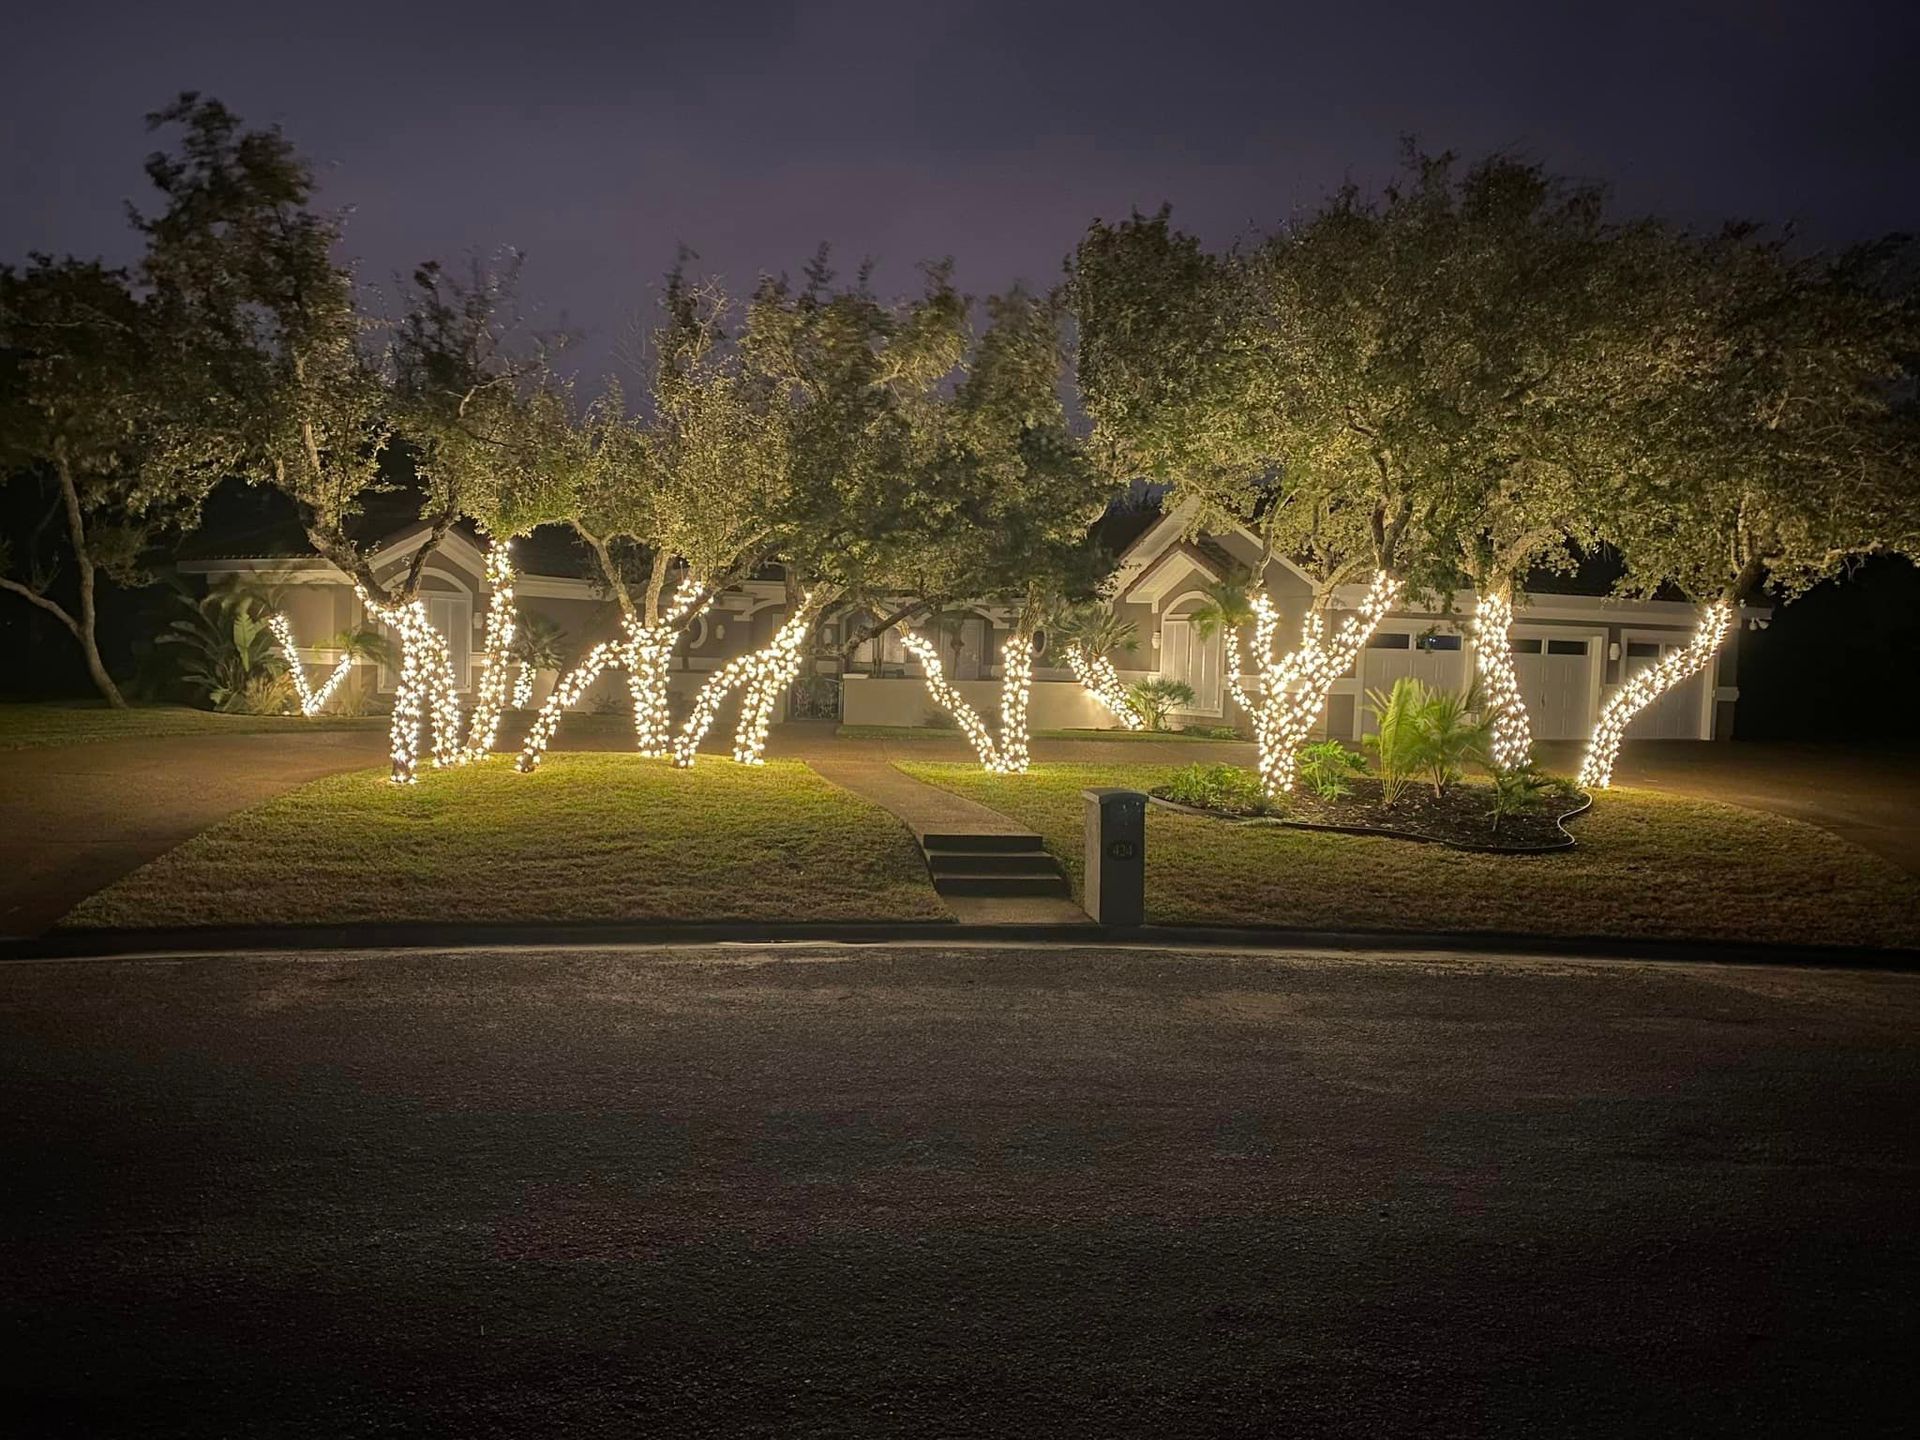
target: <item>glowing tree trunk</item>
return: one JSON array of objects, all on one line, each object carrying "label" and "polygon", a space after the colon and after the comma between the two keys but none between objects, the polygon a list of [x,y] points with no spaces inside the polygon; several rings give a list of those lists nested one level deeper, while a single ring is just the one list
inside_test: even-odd
[{"label": "glowing tree trunk", "polygon": [[461,756],[459,700],[447,642],[428,618],[425,602],[419,598],[393,605],[373,600],[363,588],[356,593],[369,614],[399,631],[402,650],[400,673],[394,699],[390,731],[391,777],[395,783],[411,783],[416,779],[423,732],[431,719],[434,763],[440,766],[456,764]]},{"label": "glowing tree trunk", "polygon": [[1022,774],[1029,766],[1027,715],[1032,670],[1033,642],[1031,634],[1019,631],[1009,635],[1004,649],[1001,710],[1001,733],[997,742],[980,717],[946,678],[935,644],[916,631],[903,634],[903,645],[921,665],[926,686],[938,705],[954,716],[973,744],[984,768],[995,773]]},{"label": "glowing tree trunk", "polygon": [[459,757],[462,762],[474,762],[491,753],[509,697],[510,651],[515,635],[514,572],[506,544],[500,542],[491,547],[486,557],[486,574],[491,592],[485,626],[485,642],[489,658],[477,693],[467,741]]},{"label": "glowing tree trunk", "polygon": [[1473,641],[1475,666],[1483,709],[1490,721],[1490,757],[1496,767],[1503,769],[1524,766],[1531,760],[1532,738],[1525,703],[1520,691],[1512,658],[1510,636],[1513,614],[1510,596],[1505,590],[1481,596],[1477,602]]},{"label": "glowing tree trunk", "polygon": [[[1230,660],[1230,679],[1237,697],[1253,713],[1259,772],[1264,789],[1271,795],[1291,790],[1296,776],[1297,755],[1323,710],[1333,684],[1353,666],[1367,642],[1398,596],[1399,582],[1383,571],[1376,574],[1356,614],[1345,619],[1334,633],[1328,636],[1325,613],[1316,609],[1307,613],[1298,647],[1276,662],[1271,658],[1276,619],[1264,596],[1256,604],[1255,654],[1260,670],[1256,692],[1251,697],[1244,691],[1237,654]],[[1229,635],[1229,650],[1238,649]]]},{"label": "glowing tree trunk", "polygon": [[1577,779],[1582,788],[1607,788],[1626,730],[1633,718],[1664,693],[1701,671],[1714,659],[1731,630],[1734,616],[1733,602],[1724,598],[1706,607],[1692,642],[1625,681],[1605,706],[1593,732]]},{"label": "glowing tree trunk", "polygon": [[561,676],[529,731],[516,767],[521,773],[530,773],[539,766],[563,715],[581,700],[587,690],[605,671],[626,663],[631,649],[630,637],[597,644],[571,671]]},{"label": "glowing tree trunk", "polygon": [[671,658],[683,627],[706,608],[694,609],[700,588],[690,581],[683,582],[655,623],[630,625],[629,683],[638,753],[655,758],[669,756],[673,748],[669,687]]},{"label": "glowing tree trunk", "polygon": [[736,689],[743,690],[741,714],[736,731],[733,758],[742,764],[761,765],[772,712],[778,697],[796,677],[804,654],[804,644],[817,609],[808,595],[765,648],[734,658],[709,678],[696,697],[695,704],[673,746],[673,764],[684,769],[694,765],[699,744],[708,731],[725,696]]},{"label": "glowing tree trunk", "polygon": [[515,675],[512,688],[511,705],[514,710],[524,710],[531,700],[534,680],[534,667],[521,662]]},{"label": "glowing tree trunk", "polygon": [[280,647],[297,694],[302,715],[310,717],[322,710],[351,671],[355,661],[351,654],[342,657],[317,691],[310,686],[293,637],[290,623],[285,615],[277,613],[269,617],[268,624]]},{"label": "glowing tree trunk", "polygon": [[1103,655],[1093,655],[1080,645],[1072,644],[1066,648],[1065,657],[1068,667],[1083,688],[1128,730],[1143,729],[1144,722],[1133,708],[1110,660]]}]

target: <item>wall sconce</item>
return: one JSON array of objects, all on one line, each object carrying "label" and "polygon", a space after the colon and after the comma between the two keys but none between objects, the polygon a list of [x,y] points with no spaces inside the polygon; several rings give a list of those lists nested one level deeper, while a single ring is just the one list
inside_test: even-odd
[{"label": "wall sconce", "polygon": [[1610,660],[1618,660],[1621,655],[1621,646],[1618,641],[1608,643],[1607,658]]},{"label": "wall sconce", "polygon": [[714,627],[714,634],[717,639],[724,639],[726,635],[726,626],[722,623],[717,623]]}]

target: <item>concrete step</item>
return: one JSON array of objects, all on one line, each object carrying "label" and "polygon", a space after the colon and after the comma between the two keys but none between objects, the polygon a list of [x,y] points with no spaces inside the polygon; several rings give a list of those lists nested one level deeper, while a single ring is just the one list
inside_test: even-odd
[{"label": "concrete step", "polygon": [[930,832],[920,836],[922,846],[930,855],[936,852],[1014,852],[1039,851],[1043,849],[1038,835],[1018,833],[958,833]]},{"label": "concrete step", "polygon": [[942,875],[935,873],[933,883],[937,893],[947,895],[1021,897],[1068,897],[1070,893],[1065,877],[1059,874]]},{"label": "concrete step", "polygon": [[928,864],[935,875],[988,874],[1059,874],[1059,868],[1051,855],[1036,849],[1030,852],[1003,852],[927,851]]}]

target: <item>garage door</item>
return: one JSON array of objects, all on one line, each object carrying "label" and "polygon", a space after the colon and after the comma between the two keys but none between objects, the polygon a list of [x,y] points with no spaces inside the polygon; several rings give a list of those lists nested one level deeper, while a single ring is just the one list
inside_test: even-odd
[{"label": "garage door", "polygon": [[1516,680],[1527,709],[1535,739],[1584,739],[1592,728],[1593,668],[1598,662],[1598,641],[1589,637],[1514,636],[1511,641]]},{"label": "garage door", "polygon": [[[1708,675],[1702,672],[1670,690],[1636,715],[1629,724],[1625,735],[1632,739],[1702,739],[1703,688],[1708,682]],[[1645,638],[1627,641],[1624,648],[1623,672],[1628,677],[1650,667],[1666,656],[1686,647],[1688,639],[1684,637],[1671,641],[1657,641]]]},{"label": "garage door", "polygon": [[1463,689],[1467,677],[1460,635],[1430,635],[1423,638],[1418,630],[1381,628],[1370,640],[1361,661],[1360,733],[1374,733],[1378,727],[1365,691],[1390,692],[1394,682],[1403,677],[1417,678],[1433,689],[1455,691]]}]

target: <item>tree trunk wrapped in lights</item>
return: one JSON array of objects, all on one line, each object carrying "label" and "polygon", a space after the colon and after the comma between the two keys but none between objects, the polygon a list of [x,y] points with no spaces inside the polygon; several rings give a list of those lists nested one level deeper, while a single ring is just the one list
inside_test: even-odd
[{"label": "tree trunk wrapped in lights", "polygon": [[1714,659],[1733,627],[1734,602],[1723,598],[1705,608],[1695,636],[1686,646],[1626,680],[1607,703],[1595,727],[1578,776],[1578,784],[1589,789],[1608,787],[1624,736],[1632,719],[1660,696],[1701,671]]},{"label": "tree trunk wrapped in lights", "polygon": [[1143,729],[1144,722],[1132,706],[1111,662],[1105,655],[1092,655],[1079,643],[1070,643],[1064,651],[1068,667],[1083,688],[1128,730]]},{"label": "tree trunk wrapped in lights", "polygon": [[459,700],[447,642],[428,618],[425,602],[418,598],[395,604],[378,603],[361,586],[356,592],[368,614],[399,631],[403,653],[389,731],[393,782],[412,783],[417,777],[422,731],[431,719],[434,763],[440,766],[457,764],[461,756]]},{"label": "tree trunk wrapped in lights", "polygon": [[310,718],[323,709],[351,671],[355,662],[352,652],[342,656],[319,689],[315,690],[310,686],[292,634],[290,620],[283,614],[276,613],[268,617],[268,624],[280,647],[297,694],[302,715]]},{"label": "tree trunk wrapped in lights", "polygon": [[495,543],[486,554],[486,577],[491,591],[485,625],[485,642],[488,658],[477,694],[466,743],[459,758],[465,763],[483,759],[492,752],[503,713],[509,701],[510,651],[515,636],[514,583],[515,575],[506,543]]},{"label": "tree trunk wrapped in lights", "polygon": [[1027,730],[1027,713],[1032,671],[1033,639],[1030,631],[1010,634],[1004,647],[1001,712],[1001,733],[997,742],[979,716],[947,679],[935,645],[919,632],[903,633],[903,645],[922,667],[924,680],[936,703],[955,717],[973,745],[985,769],[998,774],[1024,774],[1030,763]]},{"label": "tree trunk wrapped in lights", "polygon": [[734,658],[710,677],[700,691],[673,748],[673,763],[683,769],[694,765],[698,746],[711,726],[722,700],[735,689],[743,689],[740,719],[736,731],[733,758],[741,764],[761,765],[772,712],[779,695],[791,684],[802,662],[804,644],[817,610],[812,594],[806,596],[766,647]]},{"label": "tree trunk wrapped in lights", "polygon": [[1261,784],[1270,795],[1290,791],[1295,780],[1297,754],[1323,710],[1333,683],[1352,668],[1366,643],[1398,597],[1400,583],[1385,571],[1377,572],[1356,614],[1348,617],[1330,637],[1324,612],[1315,608],[1306,615],[1298,648],[1276,662],[1272,654],[1278,618],[1264,595],[1255,602],[1256,624],[1254,647],[1258,678],[1252,696],[1244,689],[1235,637],[1229,632],[1229,681],[1236,696],[1253,716]]},{"label": "tree trunk wrapped in lights", "polygon": [[1475,666],[1482,704],[1491,726],[1490,757],[1497,768],[1506,769],[1527,765],[1532,756],[1532,737],[1525,704],[1519,688],[1512,656],[1510,634],[1514,614],[1510,594],[1501,590],[1478,597],[1473,640]]}]

